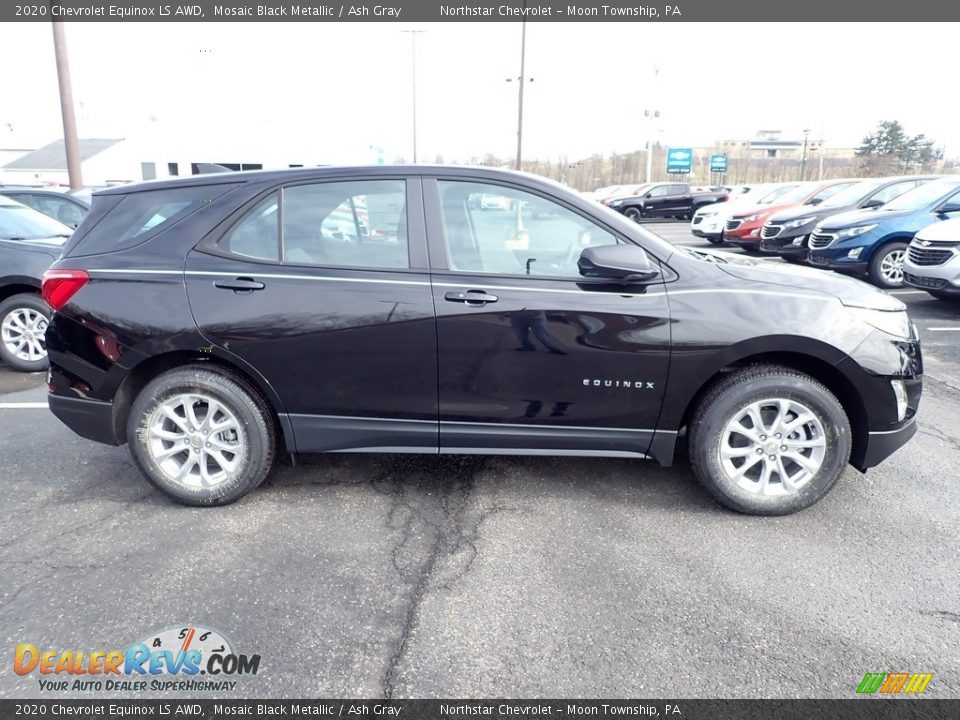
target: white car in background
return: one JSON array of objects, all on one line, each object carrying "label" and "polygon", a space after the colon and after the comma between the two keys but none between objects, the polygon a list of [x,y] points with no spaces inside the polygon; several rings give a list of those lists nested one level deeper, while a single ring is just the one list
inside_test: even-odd
[{"label": "white car in background", "polygon": [[934,297],[943,300],[960,300],[960,218],[935,223],[924,228],[918,232],[908,246],[903,263],[904,282],[908,285],[925,290]]},{"label": "white car in background", "polygon": [[691,231],[693,235],[706,239],[715,244],[721,244],[725,225],[730,216],[754,205],[760,206],[771,203],[782,195],[798,185],[798,182],[774,183],[757,185],[725,202],[708,205],[697,210],[691,220]]}]

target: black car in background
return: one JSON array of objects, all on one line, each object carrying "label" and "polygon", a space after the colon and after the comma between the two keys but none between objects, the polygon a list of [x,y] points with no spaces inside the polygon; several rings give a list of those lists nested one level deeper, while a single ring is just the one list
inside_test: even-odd
[{"label": "black car in background", "polygon": [[854,210],[876,208],[923,183],[934,179],[938,176],[901,176],[863,180],[841,191],[818,206],[806,206],[785,210],[772,215],[761,229],[760,251],[764,253],[776,254],[791,262],[804,262],[809,251],[809,235],[820,221],[837,214]]},{"label": "black car in background", "polygon": [[90,207],[89,196],[82,191],[76,193],[60,191],[42,187],[18,186],[0,186],[0,194],[34,209],[72,228],[76,228],[88,212]]},{"label": "black car in background", "polygon": [[[85,438],[116,445],[127,442],[141,471],[161,490],[187,504],[216,505],[234,501],[265,480],[278,453],[353,452],[561,455],[649,458],[668,466],[685,443],[697,477],[714,496],[732,509],[757,514],[785,514],[809,506],[828,493],[848,463],[862,471],[881,462],[914,434],[923,368],[919,342],[902,302],[861,282],[818,271],[675,247],[574,191],[533,176],[491,169],[419,166],[378,166],[241,173],[146,183],[97,192],[90,214],[44,279],[43,293],[55,311],[46,335],[50,355],[49,404],[56,416]],[[474,201],[481,196],[506,197],[514,212],[483,212]]]},{"label": "black car in background", "polygon": [[613,199],[608,205],[631,220],[638,221],[645,218],[662,217],[675,217],[679,219],[691,219],[694,213],[702,207],[727,200],[728,194],[727,189],[711,190],[695,190],[687,183],[659,183],[644,189],[638,194]]},{"label": "black car in background", "polygon": [[60,254],[61,247],[72,232],[72,228],[0,194],[0,359],[14,369],[25,371],[38,371],[47,368],[47,355],[44,335],[51,311],[40,294],[43,273]]}]

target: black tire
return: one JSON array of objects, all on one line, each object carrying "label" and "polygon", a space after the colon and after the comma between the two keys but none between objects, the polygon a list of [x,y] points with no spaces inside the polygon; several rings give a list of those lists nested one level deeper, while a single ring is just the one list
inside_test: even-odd
[{"label": "black tire", "polygon": [[[706,393],[692,417],[688,430],[688,449],[693,471],[700,482],[720,503],[739,512],[757,515],[786,515],[809,507],[821,499],[835,484],[849,461],[852,441],[849,421],[839,401],[822,383],[791,368],[773,365],[757,365],[729,374]],[[759,494],[743,487],[730,477],[720,458],[720,445],[726,425],[751,404],[774,398],[799,402],[813,414],[823,430],[824,455],[817,470],[794,491],[780,495]],[[747,458],[766,466],[765,450],[755,460],[751,450],[737,469],[747,465]],[[784,454],[788,477],[791,467],[801,468]],[[787,441],[770,437],[767,446]],[[786,488],[781,475],[777,473],[781,491]],[[774,456],[780,458],[777,448],[773,448]],[[777,490],[771,481],[769,490]],[[751,478],[743,478],[743,482],[752,482]],[[745,442],[744,448],[753,446]]]},{"label": "black tire", "polygon": [[639,208],[633,207],[627,207],[623,212],[624,216],[629,219],[635,222],[640,222],[644,217],[642,212]]},{"label": "black tire", "polygon": [[[226,372],[195,365],[175,369],[162,374],[146,385],[133,402],[127,424],[127,438],[133,459],[152,484],[178,502],[196,506],[217,506],[231,503],[257,487],[268,475],[272,467],[276,451],[276,434],[272,416],[260,395],[240,378]],[[150,433],[156,414],[164,403],[184,394],[196,394],[214,400],[233,415],[237,428],[234,436],[243,440],[244,452],[233,455],[236,468],[221,481],[209,486],[196,486],[174,480],[151,454]],[[192,433],[198,439],[197,450],[185,450],[173,458],[173,463],[182,457],[184,465],[197,454],[208,463],[199,433]],[[212,434],[208,439],[215,442]]]},{"label": "black tire", "polygon": [[960,291],[954,290],[937,290],[927,289],[927,292],[936,299],[944,301],[951,301],[955,302],[960,301]]},{"label": "black tire", "polygon": [[[904,242],[893,242],[883,246],[875,253],[869,264],[869,278],[872,283],[877,286],[886,289],[892,289],[904,287],[902,276],[902,258],[905,253],[908,244]],[[884,259],[895,253],[901,253],[901,270],[899,274],[900,278],[898,282],[893,281],[889,278],[884,276],[883,265]]]},{"label": "black tire", "polygon": [[16,370],[27,372],[37,372],[45,370],[48,366],[48,358],[46,354],[46,344],[43,332],[50,318],[51,312],[49,307],[40,295],[29,293],[22,293],[9,297],[0,304],[0,327],[7,328],[9,322],[26,314],[34,317],[38,314],[43,317],[42,326],[30,331],[38,333],[30,339],[41,346],[43,351],[42,356],[34,360],[17,356],[15,347],[8,347],[8,337],[6,329],[2,331],[4,335],[0,339],[0,357],[7,365]]},{"label": "black tire", "polygon": [[711,244],[716,245],[723,245],[724,243],[722,237],[718,236],[712,236],[706,238]]}]

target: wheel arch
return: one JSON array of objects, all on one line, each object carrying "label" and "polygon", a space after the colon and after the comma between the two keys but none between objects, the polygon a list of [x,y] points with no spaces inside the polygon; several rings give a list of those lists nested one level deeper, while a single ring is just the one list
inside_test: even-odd
[{"label": "wheel arch", "polygon": [[885,247],[896,242],[901,242],[909,244],[916,233],[911,234],[898,231],[883,238],[879,241],[871,246],[867,252],[867,257],[863,260],[868,263],[872,261],[875,256]]},{"label": "wheel arch", "polygon": [[865,454],[868,440],[868,428],[866,408],[854,381],[829,360],[810,353],[793,350],[771,350],[744,355],[728,361],[708,377],[690,396],[686,402],[677,429],[681,430],[687,426],[693,413],[709,390],[725,376],[740,369],[760,364],[785,366],[811,376],[827,387],[838,399],[851,425],[852,445],[850,464],[858,468]]},{"label": "wheel arch", "polygon": [[203,366],[209,369],[215,369],[234,378],[259,396],[268,410],[278,435],[277,441],[282,442],[289,452],[295,452],[294,434],[279,397],[263,377],[233,358],[218,352],[201,352],[179,349],[150,356],[132,367],[118,387],[113,400],[113,431],[116,438],[123,439],[130,410],[134,400],[143,388],[152,380],[164,372],[189,365]]},{"label": "wheel arch", "polygon": [[30,294],[41,295],[41,287],[39,282],[31,277],[19,277],[6,278],[0,285],[0,303],[15,295],[22,294]]}]

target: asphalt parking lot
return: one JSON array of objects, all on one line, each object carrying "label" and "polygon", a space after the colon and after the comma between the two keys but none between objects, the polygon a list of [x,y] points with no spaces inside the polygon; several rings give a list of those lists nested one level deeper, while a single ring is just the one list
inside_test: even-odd
[{"label": "asphalt parking lot", "polygon": [[[163,628],[193,624],[223,630],[239,652],[261,654],[260,673],[237,678],[237,697],[851,697],[865,672],[933,672],[927,696],[960,698],[960,496],[955,468],[960,466],[960,308],[903,290],[925,343],[927,375],[918,436],[885,463],[864,476],[849,468],[834,491],[815,507],[786,518],[743,517],[715,505],[684,465],[663,469],[651,463],[612,459],[321,455],[282,465],[261,489],[230,507],[201,510],[177,506],[154,490],[131,465],[126,449],[95,445],[74,436],[45,410],[43,377],[0,370],[0,627],[8,661],[0,664],[0,697],[39,697],[37,674],[21,679],[8,662],[18,642],[59,649],[121,649]],[[650,223],[649,228],[676,243],[707,245],[689,235],[686,223]]]}]

